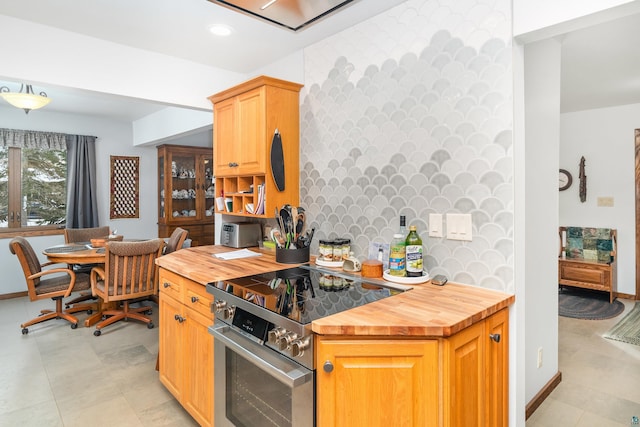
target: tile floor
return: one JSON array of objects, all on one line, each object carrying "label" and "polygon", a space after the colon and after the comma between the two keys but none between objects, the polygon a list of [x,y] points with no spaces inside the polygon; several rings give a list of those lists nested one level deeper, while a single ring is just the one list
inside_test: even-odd
[{"label": "tile floor", "polygon": [[[122,427],[147,426],[198,426],[161,384],[155,366],[158,344],[158,328],[150,329],[137,321],[119,322],[104,329],[100,337],[93,336],[94,328],[86,328],[81,325],[73,331],[64,320],[53,320],[32,326],[28,335],[21,335],[20,323],[36,316],[41,308],[53,308],[53,301],[47,300],[32,303],[26,297],[0,301],[0,426],[77,427],[117,426]],[[82,311],[77,317],[82,321],[88,316]],[[157,306],[153,305],[153,316],[157,319]]]},{"label": "tile floor", "polygon": [[[35,316],[40,308],[50,308],[53,302],[48,300],[32,303],[26,297],[0,301],[0,426],[40,427],[159,426],[198,426],[160,383],[155,366],[158,343],[157,327],[150,330],[139,322],[120,322],[105,329],[100,337],[93,336],[93,328],[71,329],[66,321],[55,320],[32,326],[28,335],[21,335],[19,323]],[[559,339],[560,343],[559,366],[563,376],[562,382],[528,420],[525,427],[627,427],[631,416],[640,414],[640,347],[604,339],[602,335],[632,308],[634,302],[624,301],[627,309],[617,318],[593,322],[559,317]],[[86,314],[78,313],[79,320],[84,320]],[[152,315],[157,318],[157,306]]]},{"label": "tile floor", "polygon": [[562,381],[526,423],[526,427],[628,427],[632,415],[640,416],[640,346],[609,340],[601,337],[606,332],[631,310],[635,302],[627,300],[621,300],[625,305],[625,311],[616,318],[597,321],[570,319],[563,317],[559,317],[559,369],[562,374]]}]

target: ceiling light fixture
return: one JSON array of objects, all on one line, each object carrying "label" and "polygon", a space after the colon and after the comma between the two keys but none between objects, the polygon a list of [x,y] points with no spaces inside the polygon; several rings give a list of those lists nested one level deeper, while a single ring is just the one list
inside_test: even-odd
[{"label": "ceiling light fixture", "polygon": [[41,108],[47,105],[51,100],[43,90],[39,94],[35,94],[33,91],[32,85],[26,84],[28,85],[21,84],[20,92],[11,92],[9,88],[5,86],[0,87],[0,94],[7,102],[16,107],[24,110],[27,115],[32,110]]},{"label": "ceiling light fixture", "polygon": [[228,26],[220,24],[215,24],[210,27],[210,31],[215,35],[220,36],[229,36],[232,32],[232,28]]},{"label": "ceiling light fixture", "polygon": [[265,4],[259,8],[262,10],[264,10],[276,2],[278,0],[271,0]]}]

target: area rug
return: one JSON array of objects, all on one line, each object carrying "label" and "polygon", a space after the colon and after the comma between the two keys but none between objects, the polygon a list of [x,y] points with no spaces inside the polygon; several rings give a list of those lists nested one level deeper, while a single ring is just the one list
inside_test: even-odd
[{"label": "area rug", "polygon": [[637,345],[640,345],[640,304],[636,303],[632,310],[605,334],[603,336],[608,339],[620,341]]},{"label": "area rug", "polygon": [[624,304],[616,299],[613,303],[609,303],[609,295],[606,293],[580,289],[568,288],[560,288],[559,295],[559,315],[565,317],[592,320],[599,320],[611,318],[616,316],[623,312],[624,308]]}]

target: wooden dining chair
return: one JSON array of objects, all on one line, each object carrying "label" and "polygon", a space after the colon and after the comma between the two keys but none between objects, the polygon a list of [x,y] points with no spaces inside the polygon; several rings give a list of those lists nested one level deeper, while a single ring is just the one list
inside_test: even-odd
[{"label": "wooden dining chair", "polygon": [[84,228],[65,228],[64,233],[65,243],[89,243],[92,238],[101,238],[106,237],[110,234],[110,230],[109,226],[100,226],[102,227]]},{"label": "wooden dining chair", "polygon": [[127,319],[134,319],[146,323],[149,329],[154,327],[152,319],[143,314],[151,311],[151,306],[131,307],[130,303],[155,294],[157,290],[157,267],[154,262],[162,253],[164,242],[161,238],[152,240],[132,242],[110,242],[106,244],[105,263],[104,267],[93,267],[90,276],[92,293],[102,299],[105,304],[114,302],[122,306],[118,309],[109,309],[102,312],[103,320],[96,324],[95,336],[101,335],[101,329],[120,320]]},{"label": "wooden dining chair", "polygon": [[43,271],[43,267],[47,267],[56,264],[49,262],[41,264],[30,243],[24,237],[15,237],[10,242],[10,251],[17,256],[24,273],[30,300],[34,301],[49,298],[55,300],[55,311],[49,310],[41,310],[40,316],[21,324],[22,334],[27,334],[29,326],[53,319],[64,319],[71,323],[71,329],[77,328],[78,320],[72,313],[86,310],[90,315],[93,308],[92,304],[82,305],[76,305],[70,309],[62,310],[62,299],[68,297],[72,292],[90,289],[89,275],[85,273],[76,273],[68,268],[50,268]]},{"label": "wooden dining chair", "polygon": [[[65,243],[88,243],[91,239],[96,238],[106,237],[110,234],[110,230],[109,226],[101,226],[103,227],[81,228],[65,228],[64,233]],[[97,299],[90,292],[86,292],[64,304],[67,309],[76,304],[89,300],[93,300]],[[89,273],[93,267],[99,266],[99,264],[70,264],[69,268],[73,269],[76,273]]]},{"label": "wooden dining chair", "polygon": [[188,236],[188,231],[178,226],[172,233],[167,242],[166,246],[164,250],[164,254],[168,254],[176,251],[182,248]]}]

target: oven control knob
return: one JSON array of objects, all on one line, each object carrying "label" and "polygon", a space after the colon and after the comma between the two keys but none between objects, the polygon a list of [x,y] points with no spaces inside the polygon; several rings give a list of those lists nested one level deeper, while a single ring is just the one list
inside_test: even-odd
[{"label": "oven control knob", "polygon": [[274,327],[273,329],[268,332],[268,342],[275,345],[280,339],[283,335],[287,333],[286,329],[282,327]]},{"label": "oven control knob", "polygon": [[220,313],[227,305],[226,301],[222,300],[217,300],[213,302],[212,307],[214,312],[216,313]]},{"label": "oven control knob", "polygon": [[288,348],[292,343],[294,341],[298,338],[297,334],[292,332],[289,332],[285,334],[277,341],[277,346],[280,351],[282,351]]},{"label": "oven control knob", "polygon": [[227,307],[222,310],[222,317],[225,319],[232,319],[235,312],[235,306],[229,306],[231,307]]},{"label": "oven control knob", "polygon": [[301,357],[304,353],[304,351],[310,347],[310,337],[308,336],[296,340],[291,343],[291,357]]}]

